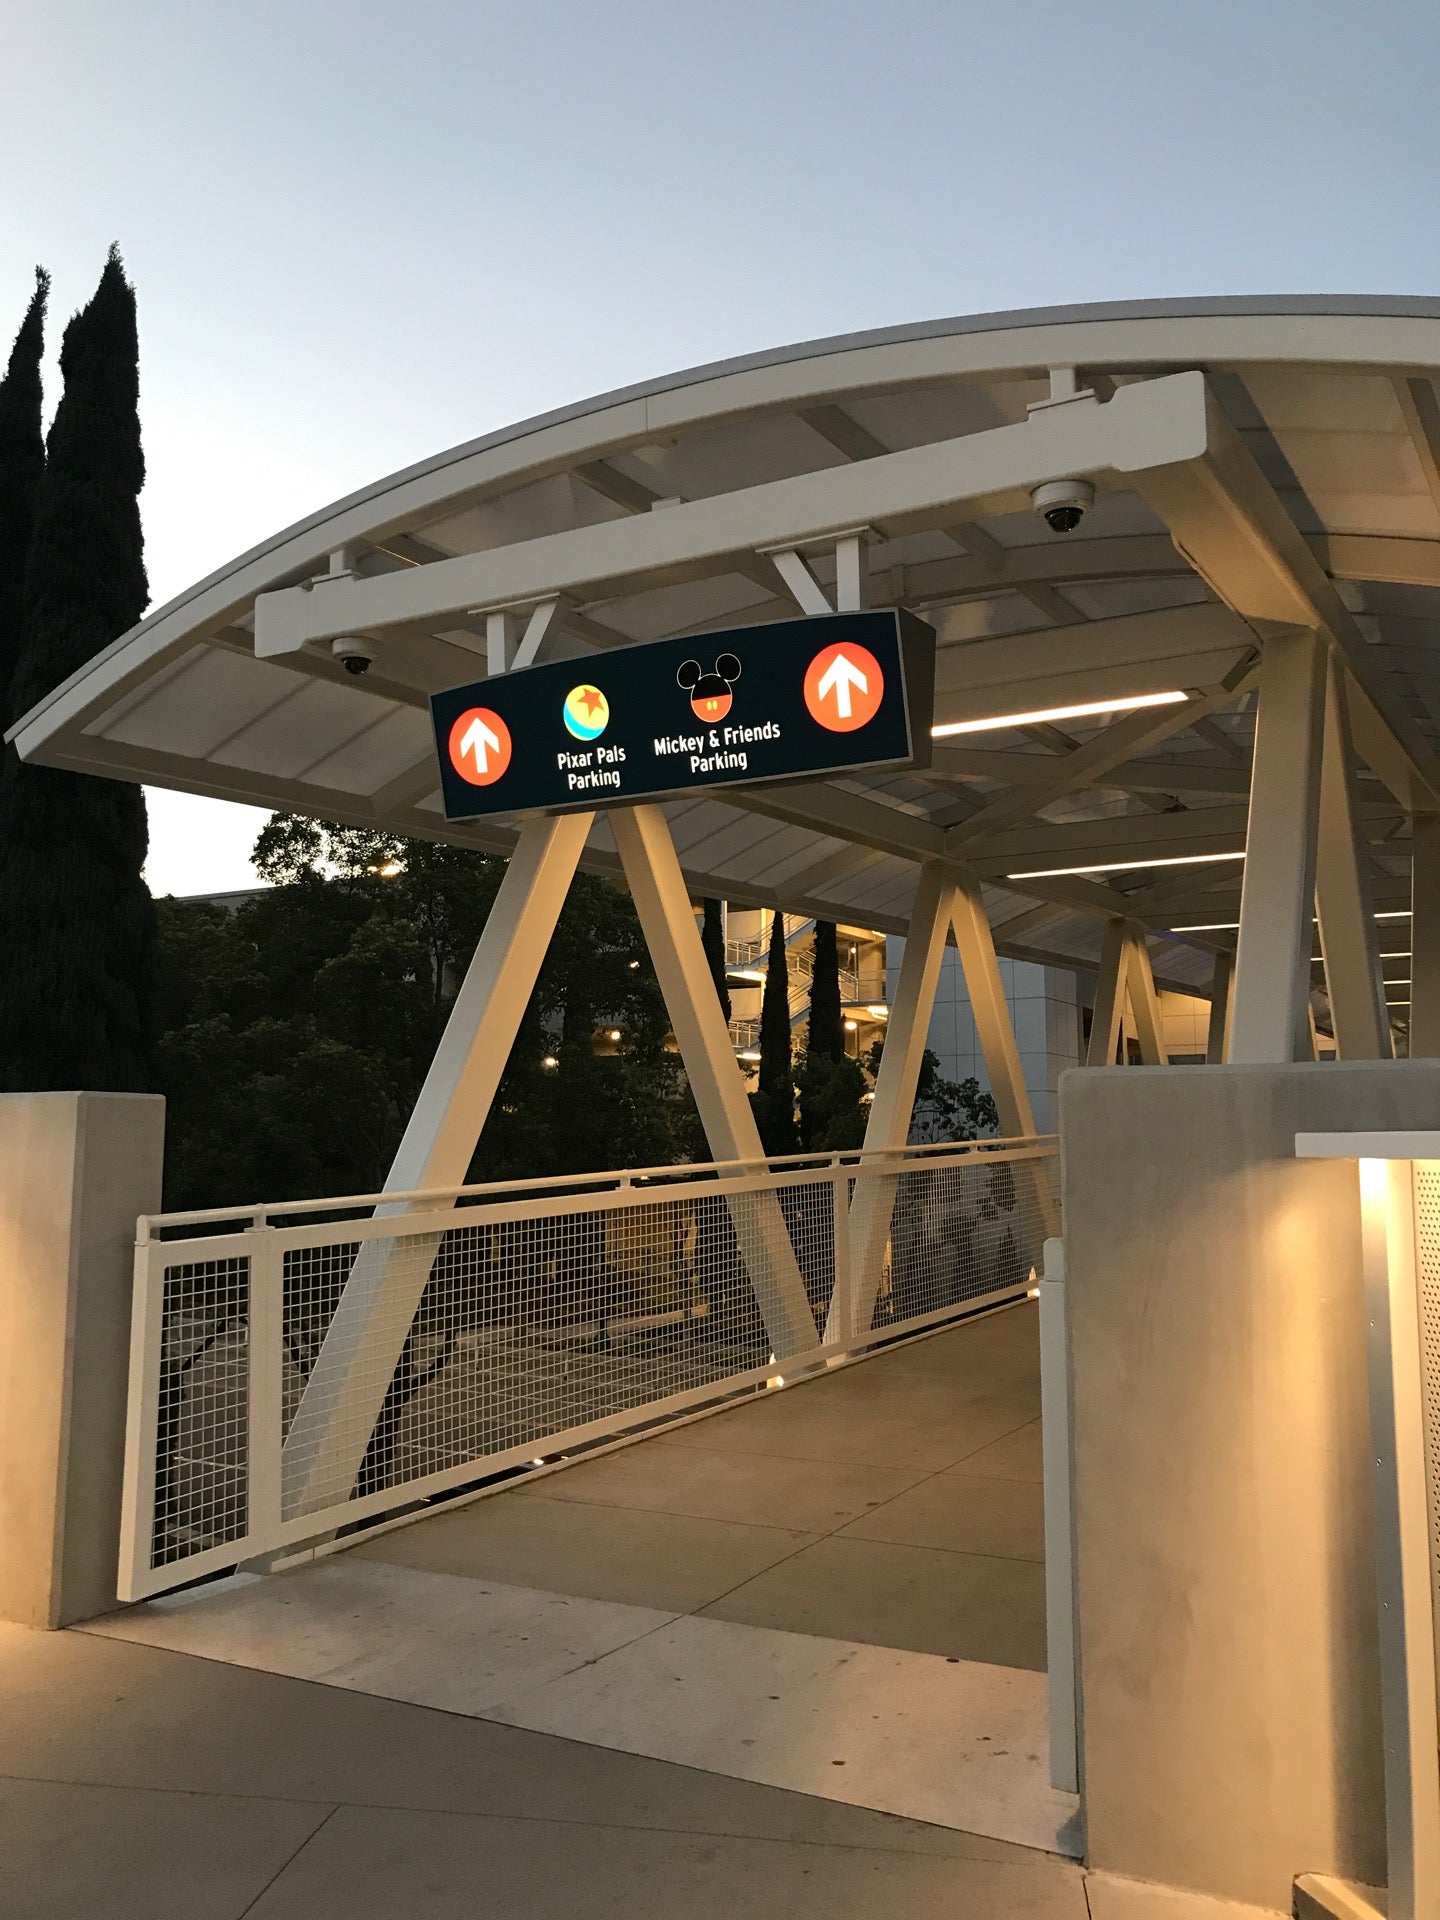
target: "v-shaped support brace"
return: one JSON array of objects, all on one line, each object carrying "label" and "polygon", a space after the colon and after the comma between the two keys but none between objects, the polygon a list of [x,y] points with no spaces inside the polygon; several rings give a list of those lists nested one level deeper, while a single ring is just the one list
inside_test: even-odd
[{"label": "v-shaped support brace", "polygon": [[[529,822],[523,828],[385,1185],[397,1194],[462,1185],[595,816],[587,813]],[[429,1260],[397,1257],[397,1241],[365,1242],[357,1255],[291,1426],[281,1463],[286,1517],[344,1502],[355,1484],[429,1275]],[[615,810],[609,817],[713,1156],[765,1170],[765,1157],[704,955],[667,823],[659,807]],[[737,1195],[732,1207],[737,1237],[774,1351],[781,1358],[816,1345],[815,1321],[775,1193]],[[395,1201],[378,1212],[405,1212],[407,1203]]]},{"label": "v-shaped support brace", "polygon": [[[937,862],[922,866],[865,1138],[866,1150],[899,1153],[907,1142],[944,950],[951,935],[955,939],[1002,1135],[1013,1138],[1034,1136],[1034,1118],[980,883],[970,874]],[[873,1171],[856,1180],[851,1210],[849,1298],[833,1300],[825,1336],[834,1342],[871,1323],[900,1177]],[[1035,1163],[1035,1199],[1047,1235],[1059,1231],[1055,1207],[1044,1168]]]},{"label": "v-shaped support brace", "polygon": [[[593,821],[591,813],[528,821],[520,835],[388,1176],[385,1190],[398,1193],[462,1185]],[[386,1238],[361,1244],[295,1414],[282,1454],[282,1508],[287,1517],[346,1501],[356,1481],[429,1275],[429,1260],[400,1257],[401,1242]],[[403,1213],[405,1202],[381,1206],[380,1213]]]},{"label": "v-shaped support brace", "polygon": [[1120,917],[1107,923],[1103,940],[1086,1062],[1090,1066],[1114,1066],[1127,1002],[1138,1040],[1143,1065],[1168,1065],[1158,994],[1143,928]]}]

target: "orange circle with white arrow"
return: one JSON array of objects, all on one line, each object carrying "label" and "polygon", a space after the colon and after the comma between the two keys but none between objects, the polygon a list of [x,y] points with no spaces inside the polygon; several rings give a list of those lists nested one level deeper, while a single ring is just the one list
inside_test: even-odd
[{"label": "orange circle with white arrow", "polygon": [[838,642],[825,647],[814,657],[806,672],[803,691],[807,711],[820,726],[832,732],[853,732],[867,724],[877,714],[884,694],[884,678],[879,662],[870,650],[850,642]]},{"label": "orange circle with white arrow", "polygon": [[512,758],[512,738],[506,722],[495,711],[481,707],[473,707],[462,712],[453,724],[448,737],[448,753],[451,764],[456,773],[469,784],[479,787],[493,785],[506,771]]}]

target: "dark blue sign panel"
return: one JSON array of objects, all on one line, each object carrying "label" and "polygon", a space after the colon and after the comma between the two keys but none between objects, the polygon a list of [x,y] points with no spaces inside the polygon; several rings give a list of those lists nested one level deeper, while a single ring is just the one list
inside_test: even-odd
[{"label": "dark blue sign panel", "polygon": [[571,811],[727,786],[882,767],[929,764],[935,637],[931,628],[901,609],[798,619],[628,647],[476,681],[432,696],[431,704],[447,819],[500,813]]}]

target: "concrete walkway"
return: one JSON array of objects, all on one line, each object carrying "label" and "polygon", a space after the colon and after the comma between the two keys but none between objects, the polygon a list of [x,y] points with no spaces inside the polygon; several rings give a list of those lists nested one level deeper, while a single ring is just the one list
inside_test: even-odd
[{"label": "concrete walkway", "polygon": [[[395,1532],[299,1571],[162,1602],[62,1636],[0,1633],[0,1916],[224,1920],[391,1916],[592,1916],[875,1915],[894,1903],[919,1916],[1086,1920],[1084,1876],[1065,1858],[959,1829],[955,1779],[996,1828],[1018,1791],[1034,1815],[1042,1605],[1034,1310],[1025,1306]],[[975,1714],[1028,1733],[1028,1751],[995,1753]],[[875,1810],[929,1791],[945,1824]]]},{"label": "concrete walkway", "polygon": [[1026,1303],[584,1464],[381,1537],[358,1552],[369,1559],[708,1618],[1038,1671],[1045,1668],[1043,1530],[1036,1310]]}]

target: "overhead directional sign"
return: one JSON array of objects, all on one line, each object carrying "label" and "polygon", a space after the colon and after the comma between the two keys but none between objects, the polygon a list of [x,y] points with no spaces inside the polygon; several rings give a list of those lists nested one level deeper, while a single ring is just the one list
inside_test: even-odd
[{"label": "overhead directional sign", "polygon": [[708,788],[822,775],[865,768],[923,766],[929,761],[935,637],[931,628],[900,609],[799,619],[626,647],[492,677],[432,696],[431,705],[448,819],[499,813],[572,811]]}]

